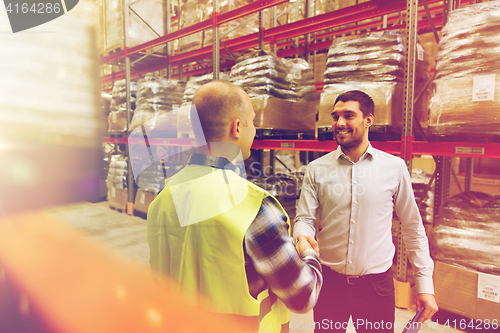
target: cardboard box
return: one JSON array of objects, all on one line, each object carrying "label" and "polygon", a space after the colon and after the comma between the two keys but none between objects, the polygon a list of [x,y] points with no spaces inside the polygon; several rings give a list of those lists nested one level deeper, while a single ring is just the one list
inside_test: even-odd
[{"label": "cardboard box", "polygon": [[112,208],[125,211],[127,206],[128,194],[128,189],[120,189],[113,187],[108,187],[108,190],[107,199],[109,203],[109,207]]},{"label": "cardboard box", "polygon": [[[316,69],[315,73],[316,81],[314,82],[323,82],[324,80],[324,74],[326,70],[327,54],[328,53],[321,53],[316,55]],[[312,56],[310,60],[310,65],[313,66],[312,60]]]},{"label": "cardboard box", "polygon": [[315,130],[315,123],[316,111],[314,102],[294,102],[268,97],[259,97],[257,98],[252,98],[252,105],[256,114],[254,125],[258,128],[267,128],[291,130]]},{"label": "cardboard box", "polygon": [[[493,175],[487,175],[475,174],[472,178],[472,186],[471,191],[477,191],[487,193],[493,195],[500,194],[500,177]],[[461,193],[454,179],[452,179],[450,183],[450,197],[459,193]],[[465,174],[458,174],[457,179],[463,191],[465,187]]]},{"label": "cardboard box", "polygon": [[145,190],[139,189],[136,194],[134,206],[134,210],[136,210],[142,213],[147,214],[148,208],[152,201],[156,198],[157,194]]},{"label": "cardboard box", "polygon": [[126,131],[127,127],[127,113],[124,111],[113,111],[109,113],[108,120],[108,132],[122,132]]},{"label": "cardboard box", "polygon": [[[438,51],[438,46],[435,38],[433,33],[431,31],[430,33],[422,34],[419,35],[421,45],[422,45],[426,52],[428,52],[429,56],[430,68],[434,69],[436,65],[436,63],[435,58]],[[438,31],[438,35],[441,39],[441,33],[442,32]]]},{"label": "cardboard box", "polygon": [[[442,309],[473,319],[486,320],[487,318],[490,322],[494,320],[500,321],[500,303],[478,298],[478,272],[474,270],[451,265],[439,261],[435,261],[434,277],[435,295],[438,306]],[[500,289],[500,281],[498,287]]]},{"label": "cardboard box", "polygon": [[[500,108],[500,74],[494,75],[486,75],[478,76],[470,75],[458,78],[440,79],[434,81],[435,91],[430,103],[430,117],[429,122],[434,131],[440,131],[444,133],[474,133],[492,134],[497,135],[500,128],[500,114],[498,111]],[[473,89],[475,80],[485,79],[489,91],[483,96],[482,90],[488,90],[485,88],[480,88]],[[473,98],[485,98],[474,102]]]}]

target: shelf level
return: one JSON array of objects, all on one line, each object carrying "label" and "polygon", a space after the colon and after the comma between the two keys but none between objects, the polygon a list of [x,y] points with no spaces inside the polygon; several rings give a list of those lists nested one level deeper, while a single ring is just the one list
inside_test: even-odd
[{"label": "shelf level", "polygon": [[[446,156],[469,157],[494,158],[500,158],[500,143],[480,143],[458,142],[435,142],[413,141],[411,150],[413,154],[418,156],[423,155]],[[335,141],[301,140],[254,140],[252,149],[290,150],[293,151],[305,151],[328,152],[335,150],[338,146]],[[188,139],[154,138],[148,140],[150,145],[179,146],[195,146],[197,142],[193,139]],[[401,155],[401,141],[389,141],[385,142],[379,141],[372,141],[371,143],[374,148],[393,154]],[[127,138],[105,138],[103,142],[114,144],[127,144]],[[130,138],[130,144],[144,144],[144,141],[136,138]]]}]

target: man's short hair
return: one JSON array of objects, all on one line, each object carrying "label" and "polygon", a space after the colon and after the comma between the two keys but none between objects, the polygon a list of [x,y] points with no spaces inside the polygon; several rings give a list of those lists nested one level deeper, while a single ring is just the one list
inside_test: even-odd
[{"label": "man's short hair", "polygon": [[349,91],[343,93],[339,95],[335,101],[334,106],[336,105],[338,101],[346,102],[351,101],[355,101],[359,103],[359,107],[363,114],[364,119],[371,114],[374,115],[374,103],[371,97],[365,93],[361,91],[357,90],[353,90]]},{"label": "man's short hair", "polygon": [[207,142],[214,141],[223,138],[226,131],[230,123],[236,119],[240,119],[243,125],[247,127],[247,110],[248,106],[243,94],[244,90],[240,87],[225,81],[215,80],[207,84],[218,83],[218,88],[213,87],[207,88],[206,85],[200,87],[193,97],[192,103],[195,107]]}]

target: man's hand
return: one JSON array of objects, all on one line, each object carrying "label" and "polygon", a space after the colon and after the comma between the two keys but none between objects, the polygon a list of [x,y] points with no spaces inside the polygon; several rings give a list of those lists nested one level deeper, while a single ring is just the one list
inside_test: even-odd
[{"label": "man's hand", "polygon": [[431,318],[433,314],[435,314],[438,310],[439,309],[435,300],[435,299],[434,295],[430,294],[420,293],[422,294],[417,294],[416,298],[416,302],[417,310],[417,312],[420,308],[425,307],[425,309],[418,321],[418,322],[422,322],[422,323]]},{"label": "man's hand", "polygon": [[302,256],[303,251],[308,248],[314,250],[319,256],[319,249],[318,244],[314,237],[310,236],[299,235],[297,239],[298,239],[298,241],[296,245],[296,248],[300,256]]}]

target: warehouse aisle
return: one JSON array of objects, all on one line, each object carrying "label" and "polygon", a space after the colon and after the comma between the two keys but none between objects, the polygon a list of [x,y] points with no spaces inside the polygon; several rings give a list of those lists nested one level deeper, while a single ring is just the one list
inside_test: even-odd
[{"label": "warehouse aisle", "polygon": [[[47,209],[44,211],[57,220],[78,229],[89,236],[99,241],[102,245],[133,259],[143,264],[145,270],[149,270],[149,249],[146,237],[146,221],[141,218],[120,213],[110,209],[107,202],[93,203],[84,202],[75,204]],[[305,314],[291,314],[291,325],[290,333],[313,333],[312,312]],[[395,333],[401,332],[403,327],[411,318],[415,312],[401,309],[396,309],[396,316]],[[462,332],[455,329],[442,326],[432,322],[426,322],[423,327],[419,332],[426,333],[449,333]],[[346,332],[353,333],[356,332],[352,327]]]}]

